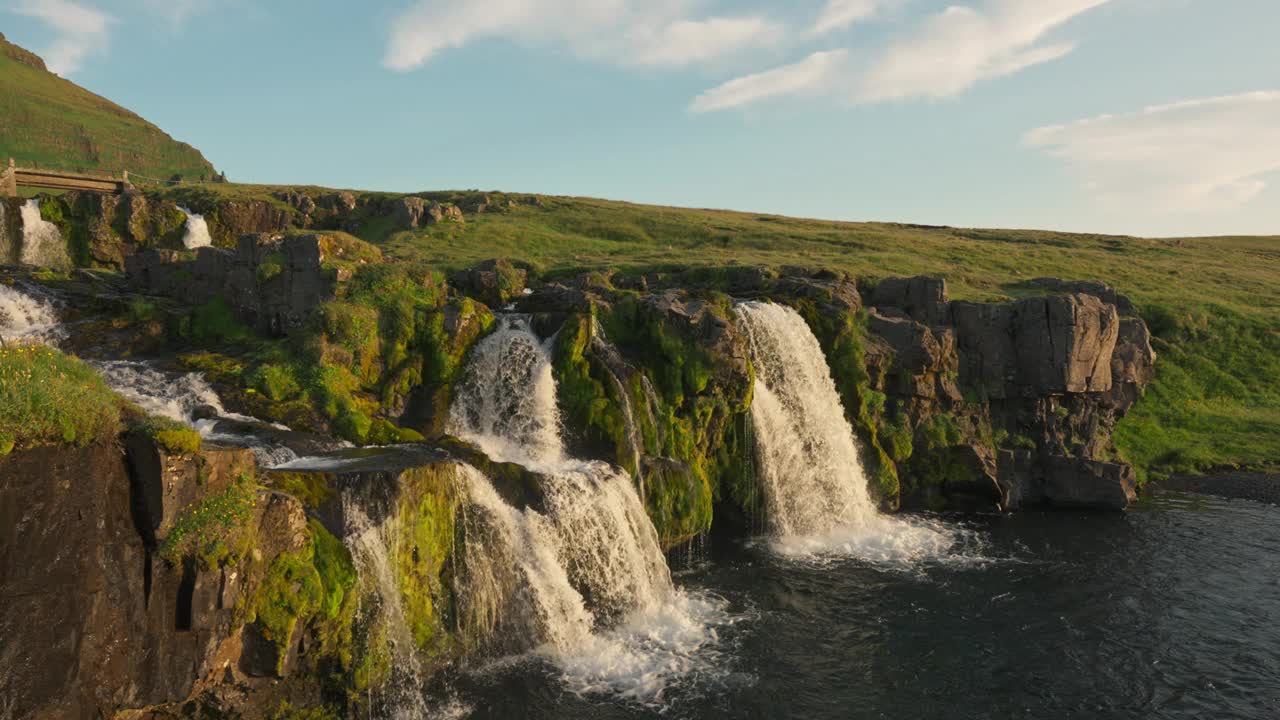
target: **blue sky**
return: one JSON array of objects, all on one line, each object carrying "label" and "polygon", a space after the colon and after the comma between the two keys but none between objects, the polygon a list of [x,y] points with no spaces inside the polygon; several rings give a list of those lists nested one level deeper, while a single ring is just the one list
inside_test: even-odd
[{"label": "blue sky", "polygon": [[234,180],[409,191],[442,188],[504,189],[829,218],[1163,235],[1280,233],[1280,2],[1265,0],[797,0],[785,3],[684,0],[405,0],[381,3],[267,0],[0,0],[0,32],[41,54],[63,75],[130,108],[201,150]]}]

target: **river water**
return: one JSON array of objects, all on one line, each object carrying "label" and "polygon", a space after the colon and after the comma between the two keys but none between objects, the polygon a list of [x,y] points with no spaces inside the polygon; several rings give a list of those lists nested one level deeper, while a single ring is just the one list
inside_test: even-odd
[{"label": "river water", "polygon": [[1280,718],[1280,507],[1190,495],[1163,495],[1145,501],[1126,515],[1040,512],[972,518],[963,527],[971,552],[914,565],[884,564],[855,559],[797,560],[765,542],[722,543],[703,567],[676,574],[684,590],[723,597],[740,621],[721,627],[718,644],[708,648],[699,668],[672,680],[654,703],[641,704],[606,693],[573,693],[554,664],[535,657],[474,670],[450,681],[474,718],[692,718]]}]

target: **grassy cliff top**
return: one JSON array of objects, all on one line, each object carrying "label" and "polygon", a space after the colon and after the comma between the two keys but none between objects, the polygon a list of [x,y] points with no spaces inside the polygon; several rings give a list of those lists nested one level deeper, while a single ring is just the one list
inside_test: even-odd
[{"label": "grassy cliff top", "polygon": [[0,163],[7,164],[8,158],[14,158],[19,165],[76,171],[89,170],[117,174],[122,170],[162,179],[178,175],[190,178],[211,178],[215,173],[214,167],[198,150],[169,136],[159,128],[126,109],[48,71],[39,56],[5,40],[0,34],[0,132]]},{"label": "grassy cliff top", "polygon": [[[975,229],[883,223],[839,222],[717,210],[650,206],[589,198],[512,195],[498,192],[444,191],[414,194],[470,207],[487,198],[500,211],[466,215],[465,223],[445,222],[412,231],[399,230],[385,210],[354,227],[356,236],[377,245],[387,259],[449,270],[497,257],[530,264],[545,278],[611,268],[626,273],[758,265],[777,267],[793,265],[840,270],[865,278],[927,274],[947,277],[953,300],[993,300],[1018,298],[1046,292],[1026,281],[1045,276],[1106,282],[1131,298],[1155,335],[1157,378],[1138,407],[1120,425],[1116,438],[1125,456],[1142,468],[1169,472],[1202,470],[1221,465],[1253,465],[1280,460],[1280,287],[1280,237],[1143,238],[1030,230]],[[207,184],[163,191],[177,198],[212,205],[222,201],[266,201],[286,208],[277,196],[298,191],[317,199],[336,192],[326,188]],[[352,192],[366,202],[386,204],[400,194]]]}]

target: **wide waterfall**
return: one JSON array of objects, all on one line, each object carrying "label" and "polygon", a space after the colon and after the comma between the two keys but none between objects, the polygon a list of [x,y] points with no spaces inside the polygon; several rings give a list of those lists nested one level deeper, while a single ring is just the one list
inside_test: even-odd
[{"label": "wide waterfall", "polygon": [[468,471],[469,497],[464,511],[466,538],[458,591],[461,615],[488,648],[502,654],[532,650],[551,659],[561,669],[565,684],[575,692],[611,692],[645,703],[659,703],[664,688],[674,678],[702,667],[714,653],[715,625],[729,621],[720,601],[676,590],[654,529],[627,473],[605,463],[567,458],[560,435],[555,384],[547,346],[532,333],[527,317],[506,316],[497,331],[478,344],[450,412],[450,431],[481,446],[495,460],[520,463],[541,475],[543,509],[517,509],[502,501],[485,476]]},{"label": "wide waterfall", "polygon": [[54,344],[66,334],[60,322],[53,303],[13,287],[0,284],[0,340],[6,342]]},{"label": "wide waterfall", "polygon": [[59,269],[68,269],[72,266],[65,243],[57,226],[43,219],[38,199],[30,199],[21,207],[22,231],[22,245],[19,259],[22,264],[26,265]]},{"label": "wide waterfall", "polygon": [[211,246],[212,242],[207,223],[203,215],[194,213],[182,207],[178,208],[186,217],[183,241],[184,247],[188,249],[194,249]]},{"label": "wide waterfall", "polygon": [[852,555],[875,561],[904,561],[944,554],[956,539],[938,524],[887,517],[879,513],[870,499],[855,440],[818,340],[800,315],[790,307],[764,302],[740,302],[735,310],[748,336],[756,378],[751,412],[759,480],[764,491],[768,524],[779,552],[802,555],[832,553]]}]

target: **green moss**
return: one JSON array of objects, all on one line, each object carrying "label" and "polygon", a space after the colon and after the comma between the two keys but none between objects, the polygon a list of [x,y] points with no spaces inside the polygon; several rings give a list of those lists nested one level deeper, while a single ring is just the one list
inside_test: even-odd
[{"label": "green moss", "polygon": [[258,367],[248,379],[249,385],[265,395],[272,400],[278,402],[295,398],[301,391],[301,387],[295,375],[294,368],[286,364],[272,364],[268,363]]},{"label": "green moss", "polygon": [[171,454],[182,454],[189,455],[199,452],[202,440],[200,434],[189,426],[165,417],[151,415],[133,423],[133,429],[145,434],[156,442],[162,448]]},{"label": "green moss", "polygon": [[253,334],[234,314],[224,300],[219,297],[193,309],[189,316],[179,326],[179,336],[199,344],[210,344],[243,342],[252,338]]},{"label": "green moss", "polygon": [[[304,547],[296,552],[282,554],[274,558],[261,585],[257,589],[247,620],[256,623],[264,638],[277,646],[281,666],[287,656],[287,650],[293,640],[295,628],[316,614],[326,601],[325,587],[314,562],[315,542],[309,533]],[[279,665],[276,672],[280,672],[284,669]]]},{"label": "green moss", "polygon": [[400,540],[394,560],[406,618],[418,648],[430,656],[447,652],[453,640],[447,632],[445,621],[451,611],[451,594],[446,573],[454,547],[456,498],[454,492],[453,465],[418,468],[401,478],[402,492],[397,511],[401,527]]},{"label": "green moss", "polygon": [[247,548],[244,544],[257,500],[257,486],[251,478],[243,475],[222,492],[212,495],[182,511],[171,529],[159,543],[158,554],[170,563],[176,563],[185,556],[196,556],[206,568],[215,568],[225,560],[241,556]]},{"label": "green moss", "polygon": [[420,442],[425,439],[421,434],[411,429],[400,427],[382,418],[378,418],[371,421],[371,425],[366,437],[367,443],[371,445],[391,445],[401,443]]},{"label": "green moss", "polygon": [[283,273],[287,262],[285,257],[280,252],[272,252],[258,262],[256,269],[256,275],[258,282],[263,283],[275,278]]},{"label": "green moss", "polygon": [[271,487],[296,497],[308,508],[317,508],[327,503],[335,497],[335,492],[330,481],[330,476],[319,472],[287,472],[275,471],[268,475]]}]

